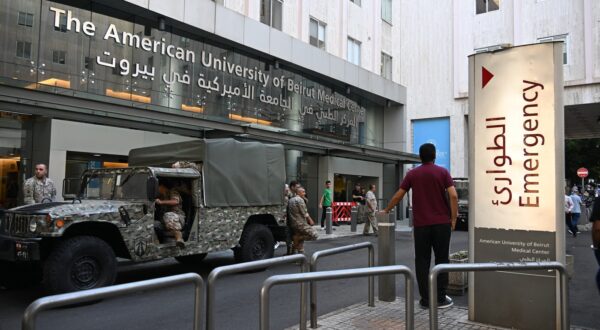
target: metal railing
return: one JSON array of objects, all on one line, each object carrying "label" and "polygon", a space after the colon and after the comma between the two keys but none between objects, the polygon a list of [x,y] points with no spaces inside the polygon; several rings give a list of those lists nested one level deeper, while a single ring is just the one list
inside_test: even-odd
[{"label": "metal railing", "polygon": [[439,264],[432,268],[429,275],[429,300],[430,330],[438,330],[437,293],[437,278],[440,273],[445,272],[462,272],[512,270],[557,270],[561,275],[560,287],[561,289],[561,319],[562,325],[561,329],[569,329],[568,306],[568,280],[565,266],[559,262],[541,262],[537,263],[482,263],[460,264]]},{"label": "metal railing", "polygon": [[[215,329],[214,321],[215,289],[216,282],[219,277],[247,271],[260,270],[275,265],[295,263],[300,261],[300,268],[303,273],[308,272],[308,258],[302,254],[293,255],[280,257],[256,261],[224,266],[216,268],[209,274],[207,282],[207,298],[206,321],[206,329],[211,330]],[[306,328],[306,297],[307,293],[306,288],[306,283],[301,284],[300,304],[301,308],[300,313],[300,329],[305,330]]]},{"label": "metal railing", "polygon": [[260,330],[269,330],[270,308],[270,291],[273,286],[282,284],[301,283],[312,281],[332,280],[370,276],[388,274],[404,274],[405,278],[405,299],[406,329],[414,329],[414,310],[413,289],[414,275],[410,268],[400,265],[390,266],[328,271],[313,272],[298,274],[278,275],[272,276],[265,280],[261,289],[260,296]]},{"label": "metal railing", "polygon": [[[318,251],[312,255],[310,263],[310,272],[317,272],[317,261],[322,257],[334,255],[355,250],[367,248],[368,250],[368,267],[374,267],[374,246],[370,241],[356,244],[344,246]],[[311,328],[317,328],[317,293],[316,284],[312,280],[310,283],[310,308]],[[374,301],[374,278],[369,275],[368,282],[368,306],[373,307],[375,306]]]},{"label": "metal railing", "polygon": [[195,293],[194,297],[194,329],[201,329],[200,317],[201,319],[204,282],[198,274],[192,273],[178,275],[112,286],[88,290],[49,296],[40,298],[31,303],[27,308],[23,316],[22,325],[22,330],[31,330],[35,329],[35,323],[37,315],[44,311],[61,307],[125,295],[142,291],[161,289],[189,283],[194,284]]}]

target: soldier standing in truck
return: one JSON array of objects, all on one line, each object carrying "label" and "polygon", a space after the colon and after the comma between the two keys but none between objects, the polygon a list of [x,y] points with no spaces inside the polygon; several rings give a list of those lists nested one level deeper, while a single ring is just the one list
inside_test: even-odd
[{"label": "soldier standing in truck", "polygon": [[165,181],[159,184],[159,192],[161,197],[166,198],[164,199],[156,198],[156,205],[165,206],[163,217],[163,222],[165,227],[168,232],[172,233],[176,240],[176,245],[180,248],[185,248],[181,230],[182,230],[182,224],[185,218],[185,215],[182,209],[182,199],[180,194],[176,190],[169,186]]}]

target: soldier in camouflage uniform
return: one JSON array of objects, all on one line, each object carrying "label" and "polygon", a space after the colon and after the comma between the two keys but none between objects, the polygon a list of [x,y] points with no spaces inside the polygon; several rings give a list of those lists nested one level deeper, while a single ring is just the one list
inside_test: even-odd
[{"label": "soldier in camouflage uniform", "polygon": [[292,241],[293,230],[290,223],[289,206],[289,202],[292,198],[296,196],[297,192],[297,188],[301,186],[298,181],[293,180],[287,185],[284,200],[286,207],[286,224],[287,228],[286,237],[286,246],[287,248],[286,255],[290,255],[293,254],[293,250]]},{"label": "soldier in camouflage uniform", "polygon": [[288,222],[293,231],[293,253],[304,253],[304,241],[309,240],[316,240],[318,236],[316,232],[312,227],[314,223],[309,214],[304,200],[305,194],[306,194],[304,188],[300,187],[296,189],[297,195],[290,199],[288,204],[289,210],[288,214],[289,216]]},{"label": "soldier in camouflage uniform", "polygon": [[37,164],[35,167],[35,176],[32,177],[26,180],[24,186],[24,204],[32,204],[46,202],[51,202],[55,200],[56,192],[55,186],[52,180],[47,177],[47,168],[45,164]]},{"label": "soldier in camouflage uniform", "polygon": [[182,226],[185,220],[185,214],[182,209],[182,199],[180,194],[167,183],[162,181],[159,186],[160,196],[166,199],[156,199],[156,205],[165,206],[165,212],[163,215],[163,222],[167,231],[171,233],[175,237],[177,246],[181,248],[185,248],[181,230],[182,230]]}]

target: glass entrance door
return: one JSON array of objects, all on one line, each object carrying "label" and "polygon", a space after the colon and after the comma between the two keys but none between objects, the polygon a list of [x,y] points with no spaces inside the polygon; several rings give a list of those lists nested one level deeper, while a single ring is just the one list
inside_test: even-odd
[{"label": "glass entrance door", "polygon": [[25,167],[22,161],[23,151],[25,145],[26,135],[26,131],[23,127],[24,122],[30,118],[29,116],[20,115],[6,112],[0,112],[0,210],[7,209],[18,206],[22,191],[23,180],[22,179]]}]

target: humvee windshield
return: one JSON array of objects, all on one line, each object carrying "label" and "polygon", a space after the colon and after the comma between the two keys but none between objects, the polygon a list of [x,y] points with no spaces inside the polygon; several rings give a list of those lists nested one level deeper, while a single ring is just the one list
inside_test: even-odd
[{"label": "humvee windshield", "polygon": [[146,184],[149,174],[137,172],[132,170],[128,171],[119,170],[118,172],[91,172],[83,176],[84,184],[81,199],[125,200],[140,199],[146,199]]}]

